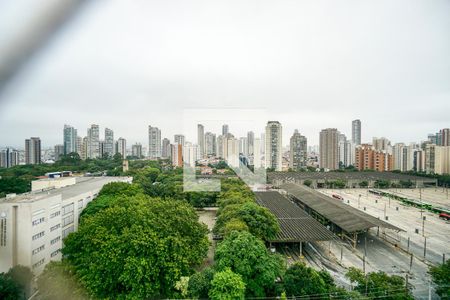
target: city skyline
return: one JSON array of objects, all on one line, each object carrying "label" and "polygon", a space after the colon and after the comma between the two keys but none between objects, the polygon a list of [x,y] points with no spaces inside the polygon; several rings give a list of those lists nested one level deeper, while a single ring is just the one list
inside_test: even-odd
[{"label": "city skyline", "polygon": [[[363,120],[363,143],[375,136],[385,136],[393,141],[413,142],[438,128],[448,127],[450,62],[449,17],[450,1],[417,2],[412,6],[409,1],[372,1],[356,5],[351,1],[336,3],[318,3],[313,8],[307,1],[295,3],[282,2],[248,1],[233,5],[226,3],[194,3],[188,7],[161,2],[136,0],[131,3],[116,1],[87,4],[65,28],[12,79],[5,85],[0,94],[0,144],[19,146],[26,136],[39,135],[47,147],[61,142],[55,136],[55,124],[68,123],[81,130],[91,123],[114,129],[117,136],[126,136],[129,141],[144,143],[147,124],[155,124],[164,130],[163,135],[169,137],[181,132],[180,119],[185,108],[262,108],[270,112],[270,118],[283,123],[283,140],[287,141],[296,127],[308,138],[311,145],[319,143],[317,133],[324,128],[337,128],[350,139],[349,121],[356,119]],[[246,136],[229,122],[225,122],[237,136]],[[247,128],[255,132],[262,132],[265,119],[258,128]],[[209,128],[217,134],[220,128]],[[116,35],[107,34],[112,29]]]}]

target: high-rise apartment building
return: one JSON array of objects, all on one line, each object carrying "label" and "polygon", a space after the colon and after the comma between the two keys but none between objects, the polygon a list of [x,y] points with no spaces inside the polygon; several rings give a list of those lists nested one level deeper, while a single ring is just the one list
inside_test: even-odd
[{"label": "high-rise apartment building", "polygon": [[88,128],[87,133],[87,152],[86,154],[87,158],[91,158],[92,159],[101,157],[100,156],[100,152],[99,133],[99,126],[95,124],[92,124],[90,128]]},{"label": "high-rise apartment building", "polygon": [[106,128],[105,128],[105,137],[103,149],[103,154],[107,154],[109,157],[113,157],[115,153],[114,133],[112,129]]},{"label": "high-rise apartment building", "polygon": [[336,128],[329,128],[323,129],[320,133],[320,151],[319,164],[320,168],[328,169],[330,170],[334,170],[339,168],[339,164],[338,141],[338,137],[339,133]]},{"label": "high-rise apartment building", "polygon": [[434,173],[442,175],[443,174],[450,174],[450,146],[436,146],[435,149],[435,156]]},{"label": "high-rise apartment building", "polygon": [[243,155],[246,158],[248,158],[249,154],[248,147],[248,138],[246,137],[241,137],[239,140],[239,153]]},{"label": "high-rise apartment building", "polygon": [[219,135],[216,140],[216,144],[217,152],[216,156],[220,158],[223,158],[223,141],[224,137],[223,135]]},{"label": "high-rise apartment building", "polygon": [[205,155],[205,142],[204,127],[202,124],[198,124],[197,127],[197,143],[199,147],[200,151],[200,155],[202,159]]},{"label": "high-rise apartment building", "polygon": [[9,168],[19,164],[19,151],[16,150],[8,147],[9,148],[3,149],[0,153],[0,167],[5,168]]},{"label": "high-rise apartment building", "polygon": [[249,156],[253,156],[255,147],[254,146],[254,139],[255,141],[254,132],[252,131],[250,131],[247,133],[248,153]]},{"label": "high-rise apartment building", "polygon": [[69,125],[64,125],[63,134],[63,154],[67,154],[66,155],[70,153],[77,152],[77,130],[73,127]]},{"label": "high-rise apartment building", "polygon": [[184,146],[185,142],[185,136],[181,134],[177,134],[175,135],[174,136],[174,144],[180,144],[180,145]]},{"label": "high-rise apartment building", "polygon": [[272,168],[276,171],[282,171],[282,125],[277,121],[269,121],[266,126],[265,131],[265,168]]},{"label": "high-rise apartment building", "polygon": [[143,153],[142,150],[142,145],[139,143],[137,143],[132,145],[132,156],[136,158],[140,158],[139,159],[143,157],[142,154]]},{"label": "high-rise apartment building", "polygon": [[195,167],[195,164],[196,162],[199,158],[199,154],[198,145],[193,144],[188,142],[186,142],[184,147],[183,148],[183,160],[184,164],[190,167]]},{"label": "high-rise apartment building", "polygon": [[217,152],[216,141],[216,135],[210,132],[206,132],[205,135],[204,142],[205,140],[205,154],[215,156]]},{"label": "high-rise apartment building", "polygon": [[127,156],[126,149],[126,139],[125,139],[121,137],[117,140],[117,152],[115,153],[119,153],[122,157],[124,160]]},{"label": "high-rise apartment building", "polygon": [[360,145],[361,143],[361,121],[358,119],[352,121],[352,140],[355,145]]},{"label": "high-rise apartment building", "polygon": [[[59,144],[54,146],[54,160],[57,161],[64,155],[66,147],[62,144]],[[68,152],[71,153],[73,152]]]},{"label": "high-rise apartment building", "polygon": [[162,141],[162,150],[161,157],[166,158],[170,158],[171,155],[170,140],[166,138],[165,137]]},{"label": "high-rise apartment building", "polygon": [[373,170],[381,172],[386,171],[391,171],[393,166],[392,155],[385,152],[387,151],[375,150],[373,146],[368,144],[363,144],[356,147],[355,154],[355,166],[359,171],[366,170]]},{"label": "high-rise apartment building", "polygon": [[170,158],[171,156],[172,166],[177,167],[183,167],[183,147],[181,144],[175,143],[177,144],[172,144],[170,145],[171,153]]},{"label": "high-rise apartment building", "polygon": [[289,167],[294,170],[298,170],[306,167],[307,159],[307,140],[305,136],[301,135],[297,129],[294,132],[294,133],[290,139],[290,156]]},{"label": "high-rise apartment building", "polygon": [[25,164],[40,164],[41,162],[41,141],[39,137],[31,137],[30,139],[26,139],[25,142]]},{"label": "high-rise apartment building", "polygon": [[227,124],[223,124],[225,125],[222,125],[222,135],[224,136],[228,134],[229,132],[229,126]]},{"label": "high-rise apartment building", "polygon": [[239,144],[240,146],[239,140],[235,138],[232,134],[228,133],[223,139],[223,157],[229,166],[238,167],[239,167],[240,163],[239,162]]},{"label": "high-rise apartment building", "polygon": [[88,138],[87,136],[82,139],[82,144],[80,158],[84,160],[88,158]]},{"label": "high-rise apartment building", "polygon": [[156,127],[152,127],[151,125],[148,126],[149,146],[149,158],[153,159],[162,157],[161,133],[161,130]]},{"label": "high-rise apartment building", "polygon": [[450,146],[450,128],[444,128],[439,131],[439,139],[440,137],[439,144],[441,146]]},{"label": "high-rise apartment building", "polygon": [[82,159],[83,159],[82,156],[83,149],[84,145],[83,142],[83,138],[79,136],[77,136],[77,140],[76,147],[77,145],[76,151],[80,157]]},{"label": "high-rise apartment building", "polygon": [[375,137],[373,137],[373,143],[372,143],[375,150],[380,151],[385,151],[389,153],[393,152],[392,151],[391,147],[391,143],[387,138],[383,137],[379,138]]}]

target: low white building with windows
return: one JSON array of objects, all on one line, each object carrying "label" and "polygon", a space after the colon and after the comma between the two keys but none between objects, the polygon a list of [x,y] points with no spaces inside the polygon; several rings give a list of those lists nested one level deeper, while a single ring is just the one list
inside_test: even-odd
[{"label": "low white building with windows", "polygon": [[62,241],[69,233],[78,230],[79,217],[80,213],[97,194],[104,185],[111,182],[131,182],[132,177],[79,177],[74,184],[58,188],[36,191],[24,194],[10,196],[0,199],[0,272],[7,272],[12,266],[21,265],[29,267],[36,275],[41,273],[47,263],[53,260],[61,260]]}]

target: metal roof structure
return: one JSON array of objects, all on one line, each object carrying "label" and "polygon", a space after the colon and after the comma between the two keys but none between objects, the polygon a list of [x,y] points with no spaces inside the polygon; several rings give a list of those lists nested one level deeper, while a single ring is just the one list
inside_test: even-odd
[{"label": "metal roof structure", "polygon": [[352,233],[365,230],[374,227],[381,227],[401,231],[405,231],[389,223],[379,219],[342,202],[314,190],[303,185],[288,183],[280,186],[283,189],[289,194],[293,196],[303,204],[312,209],[348,233]]},{"label": "metal roof structure", "polygon": [[267,208],[273,213],[278,220],[280,226],[280,230],[275,239],[271,240],[271,242],[298,242],[323,241],[335,239],[335,235],[302,209],[287,198],[275,191],[267,191],[265,192],[255,192],[256,200],[258,204]]}]

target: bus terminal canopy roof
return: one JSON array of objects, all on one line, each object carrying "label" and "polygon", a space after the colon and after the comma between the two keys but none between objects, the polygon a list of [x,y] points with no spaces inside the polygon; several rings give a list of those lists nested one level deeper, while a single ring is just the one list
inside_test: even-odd
[{"label": "bus terminal canopy roof", "polygon": [[372,216],[348,205],[339,200],[334,199],[310,188],[303,185],[288,183],[280,186],[283,189],[289,194],[293,196],[303,204],[312,209],[345,231],[351,233],[366,230],[373,227],[381,227],[399,231],[405,231],[389,223]]},{"label": "bus terminal canopy roof", "polygon": [[331,240],[335,238],[334,234],[326,228],[302,209],[288,199],[277,192],[271,191],[265,192],[255,192],[258,204],[267,208],[275,215],[278,220],[280,226],[280,230],[275,239],[271,240],[271,242],[301,242],[322,241]]}]

